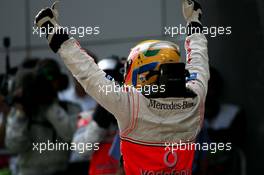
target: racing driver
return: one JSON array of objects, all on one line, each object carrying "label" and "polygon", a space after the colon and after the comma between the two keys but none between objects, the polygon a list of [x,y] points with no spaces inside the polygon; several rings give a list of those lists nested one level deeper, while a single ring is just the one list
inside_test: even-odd
[{"label": "racing driver", "polygon": [[[149,174],[192,174],[192,165],[194,153],[194,149],[170,149],[169,145],[181,143],[180,148],[182,147],[182,143],[193,144],[203,122],[204,104],[207,91],[207,83],[209,78],[207,41],[205,37],[202,33],[202,25],[200,21],[202,14],[200,6],[197,2],[190,0],[182,0],[183,15],[187,23],[188,35],[185,42],[186,56],[186,64],[180,61],[180,54],[179,47],[175,44],[168,41],[152,40],[144,41],[132,48],[126,63],[124,77],[124,87],[116,91],[116,83],[99,68],[92,58],[81,48],[79,44],[74,38],[70,38],[65,29],[60,26],[57,21],[58,13],[55,4],[50,8],[42,9],[37,15],[35,21],[36,26],[43,30],[48,31],[46,36],[50,47],[54,52],[59,54],[68,68],[84,88],[86,92],[90,95],[103,107],[114,115],[117,120],[120,132],[121,144],[121,151],[123,158],[123,164],[126,175]],[[103,90],[108,88],[108,94]]]}]

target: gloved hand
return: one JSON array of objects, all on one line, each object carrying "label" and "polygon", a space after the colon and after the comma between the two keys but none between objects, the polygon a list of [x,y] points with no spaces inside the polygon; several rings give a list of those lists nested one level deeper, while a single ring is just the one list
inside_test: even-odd
[{"label": "gloved hand", "polygon": [[[183,15],[187,23],[188,31],[188,35],[190,35],[194,33],[199,33],[203,30],[202,29],[202,25],[200,19],[201,21],[202,12],[201,5],[197,2],[194,0],[182,0],[182,5]],[[195,30],[190,27],[196,28],[200,28],[200,31],[199,30]]]},{"label": "gloved hand", "polygon": [[69,39],[69,37],[65,30],[58,24],[58,11],[57,9],[58,1],[55,1],[52,6],[41,10],[40,11],[36,16],[35,19],[35,25],[46,32],[46,37],[48,40],[49,45],[54,52],[56,53],[59,49],[62,43],[67,40]]}]

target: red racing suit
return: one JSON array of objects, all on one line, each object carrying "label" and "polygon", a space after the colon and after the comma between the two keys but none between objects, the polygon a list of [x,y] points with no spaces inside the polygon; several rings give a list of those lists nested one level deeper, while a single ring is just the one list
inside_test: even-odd
[{"label": "red racing suit", "polygon": [[93,59],[81,48],[76,40],[72,38],[64,42],[59,50],[60,55],[73,75],[81,84],[89,95],[93,97],[96,101],[116,117],[120,131],[121,143],[121,150],[123,157],[125,171],[127,175],[148,174],[191,174],[193,155],[194,157],[194,150],[181,150],[167,149],[169,143],[193,143],[200,130],[203,119],[204,111],[204,104],[207,91],[207,83],[209,78],[207,40],[203,34],[192,34],[186,38],[185,46],[187,58],[186,59],[186,69],[191,73],[191,78],[186,84],[187,88],[197,95],[195,97],[169,98],[147,98],[139,92],[135,90],[129,91],[115,91],[115,83],[107,78],[104,72],[98,68]]}]

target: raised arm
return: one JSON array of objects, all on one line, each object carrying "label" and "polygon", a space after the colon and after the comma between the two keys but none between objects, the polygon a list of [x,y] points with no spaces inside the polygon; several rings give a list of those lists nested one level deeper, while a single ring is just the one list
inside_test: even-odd
[{"label": "raised arm", "polygon": [[209,67],[208,63],[209,59],[208,57],[207,40],[202,32],[203,28],[200,19],[201,21],[202,12],[200,4],[195,1],[191,0],[182,0],[183,13],[184,17],[187,23],[187,27],[188,35],[185,42],[186,56],[186,69],[188,69],[191,75],[189,81],[186,86],[194,91],[204,99],[206,95],[207,91],[207,86],[210,75],[209,72]]},{"label": "raised arm", "polygon": [[[54,31],[47,33],[47,37],[49,44],[52,50],[56,53],[58,52],[63,59],[64,62],[73,75],[80,83],[88,94],[92,96],[96,101],[110,112],[115,115],[119,121],[127,119],[121,116],[125,116],[129,112],[127,108],[129,107],[127,93],[114,91],[115,83],[107,78],[105,73],[101,70],[99,68],[95,63],[92,57],[87,54],[80,46],[78,42],[74,39],[69,37],[67,33],[63,29],[57,22],[58,12],[56,9],[56,3],[50,8],[42,9],[36,17],[35,22],[36,25],[43,30],[48,31]],[[106,94],[106,89],[108,91]]]}]

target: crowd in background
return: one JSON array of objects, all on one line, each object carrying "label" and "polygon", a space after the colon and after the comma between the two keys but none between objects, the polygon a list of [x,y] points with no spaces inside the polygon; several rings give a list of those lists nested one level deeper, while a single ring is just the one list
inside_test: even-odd
[{"label": "crowd in background", "polygon": [[[8,73],[0,76],[1,89],[0,94],[0,175],[54,175],[67,174],[71,175],[96,174],[123,174],[122,169],[122,162],[120,164],[118,128],[114,117],[104,109],[97,104],[84,90],[76,80],[61,71],[61,67],[55,59],[47,58],[43,59],[33,58],[28,58],[15,68],[10,69]],[[224,87],[224,82],[219,72],[215,68],[210,68],[211,78],[209,82],[209,88],[206,102],[205,117],[202,130],[196,142],[232,142],[232,151],[227,152],[223,151],[212,153],[197,150],[193,168],[193,173],[198,175],[202,174],[215,175],[222,174],[229,175],[243,174],[245,170],[246,159],[245,157],[244,138],[242,138],[241,127],[246,127],[243,111],[237,105],[231,104],[225,104],[220,100],[222,90]],[[41,154],[37,151],[33,150],[33,143],[47,143],[48,141],[52,142],[79,143],[99,143],[100,150],[90,150],[80,154],[78,151],[64,150],[45,151]],[[109,58],[101,60],[101,65],[106,65],[115,64],[114,68],[108,69],[107,66],[102,69],[113,77],[120,83],[122,83],[122,59],[113,56]]]}]

